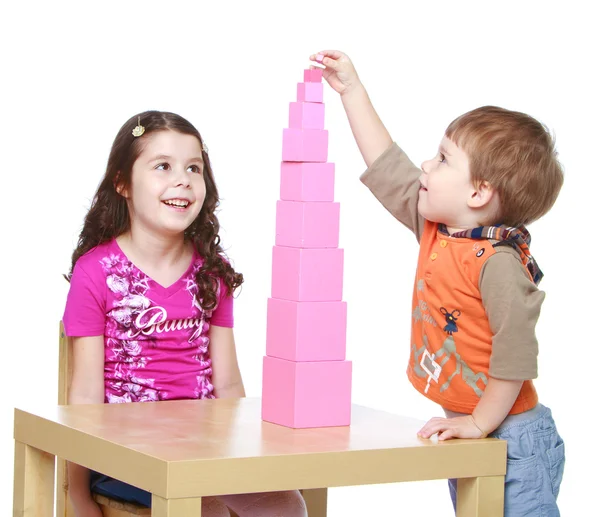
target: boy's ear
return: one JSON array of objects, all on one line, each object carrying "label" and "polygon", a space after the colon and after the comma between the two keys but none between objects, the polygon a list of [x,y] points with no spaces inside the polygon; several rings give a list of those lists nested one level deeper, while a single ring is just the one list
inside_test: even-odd
[{"label": "boy's ear", "polygon": [[496,192],[494,188],[486,181],[482,181],[476,186],[474,186],[471,195],[468,200],[467,203],[470,208],[478,209],[483,208],[489,205],[493,200]]}]

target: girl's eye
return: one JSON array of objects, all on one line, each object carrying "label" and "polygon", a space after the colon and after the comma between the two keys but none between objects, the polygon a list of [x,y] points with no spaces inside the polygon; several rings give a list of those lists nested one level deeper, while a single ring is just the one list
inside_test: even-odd
[{"label": "girl's eye", "polygon": [[196,165],[191,165],[187,168],[192,170],[190,171],[196,173],[201,173],[201,168]]},{"label": "girl's eye", "polygon": [[161,170],[168,170],[169,166],[170,167],[168,163],[160,163],[156,168],[156,169]]}]

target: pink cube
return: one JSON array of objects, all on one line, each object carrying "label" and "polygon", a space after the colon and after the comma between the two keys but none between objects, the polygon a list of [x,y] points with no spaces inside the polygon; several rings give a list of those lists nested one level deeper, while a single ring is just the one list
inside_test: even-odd
[{"label": "pink cube", "polygon": [[347,306],[346,302],[298,302],[269,298],[267,309],[267,335],[266,352],[268,356],[294,361],[344,361],[346,352],[346,340]]},{"label": "pink cube", "polygon": [[283,133],[283,141],[282,160],[294,162],[318,162],[323,163],[327,162],[328,144],[328,130],[284,128]]},{"label": "pink cube", "polygon": [[324,129],[325,111],[325,105],[320,103],[300,102],[291,102],[289,109],[289,128],[302,129]]},{"label": "pink cube", "polygon": [[340,204],[335,202],[327,203],[315,202],[277,201],[276,210],[276,245],[303,248],[338,248],[339,238]]},{"label": "pink cube", "polygon": [[296,362],[265,356],[263,363],[262,417],[265,421],[293,428],[344,426],[350,425],[351,409],[352,363],[347,361]]},{"label": "pink cube", "polygon": [[331,202],[334,198],[335,165],[331,163],[282,162],[281,166],[280,183],[280,196],[282,200],[299,201],[310,201]]},{"label": "pink cube", "polygon": [[308,69],[304,70],[304,82],[320,82],[322,81],[323,71],[321,68],[316,68],[312,69]]},{"label": "pink cube", "polygon": [[305,82],[297,84],[297,102],[304,102],[323,103],[323,98],[324,86],[322,82]]},{"label": "pink cube", "polygon": [[271,297],[280,299],[296,301],[341,301],[343,292],[343,249],[337,248],[318,249],[320,248],[307,249],[278,246],[274,246],[272,264],[272,284]]}]

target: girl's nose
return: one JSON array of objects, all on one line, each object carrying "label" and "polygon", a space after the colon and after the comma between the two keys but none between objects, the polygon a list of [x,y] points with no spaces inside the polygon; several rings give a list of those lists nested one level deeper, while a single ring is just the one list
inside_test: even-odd
[{"label": "girl's nose", "polygon": [[177,187],[181,186],[185,188],[189,188],[191,184],[190,178],[189,174],[185,171],[180,171],[175,180],[175,182]]}]

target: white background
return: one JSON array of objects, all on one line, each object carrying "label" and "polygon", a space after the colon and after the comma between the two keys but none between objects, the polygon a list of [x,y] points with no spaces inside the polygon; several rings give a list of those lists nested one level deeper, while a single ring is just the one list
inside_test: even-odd
[{"label": "white background", "polygon": [[[551,407],[566,445],[567,463],[559,501],[564,516],[580,515],[596,508],[599,454],[596,442],[598,338],[595,216],[599,185],[597,50],[599,46],[595,19],[584,2],[381,2],[372,0],[351,6],[351,2],[79,2],[16,2],[2,7],[1,76],[2,267],[1,304],[2,386],[0,440],[0,516],[11,513],[13,453],[12,429],[13,407],[55,403],[57,376],[57,331],[68,287],[64,278],[82,221],[104,169],[113,138],[125,119],[142,110],[155,109],[178,112],[197,126],[207,142],[223,202],[220,216],[224,245],[246,282],[235,306],[236,336],[241,367],[249,397],[261,394],[261,360],[265,350],[265,326],[281,154],[281,132],[309,55],[323,48],[338,48],[349,54],[390,132],[418,165],[433,154],[447,124],[458,114],[487,103],[530,113],[552,128],[567,176],[563,190],[551,213],[531,227],[533,252],[546,275],[540,287],[548,293],[537,330],[540,343],[538,391],[542,402]],[[342,203],[340,246],[345,249],[344,297],[349,307],[347,354],[354,364],[353,402],[423,419],[439,414],[438,408],[412,390],[404,375],[408,352],[411,294],[417,247],[415,239],[379,205],[357,178],[365,168],[353,140],[338,95],[326,89],[326,125],[330,132],[329,160],[336,163],[336,200]],[[452,512],[445,481],[339,489],[330,491],[330,515],[392,515],[451,516]]]}]

